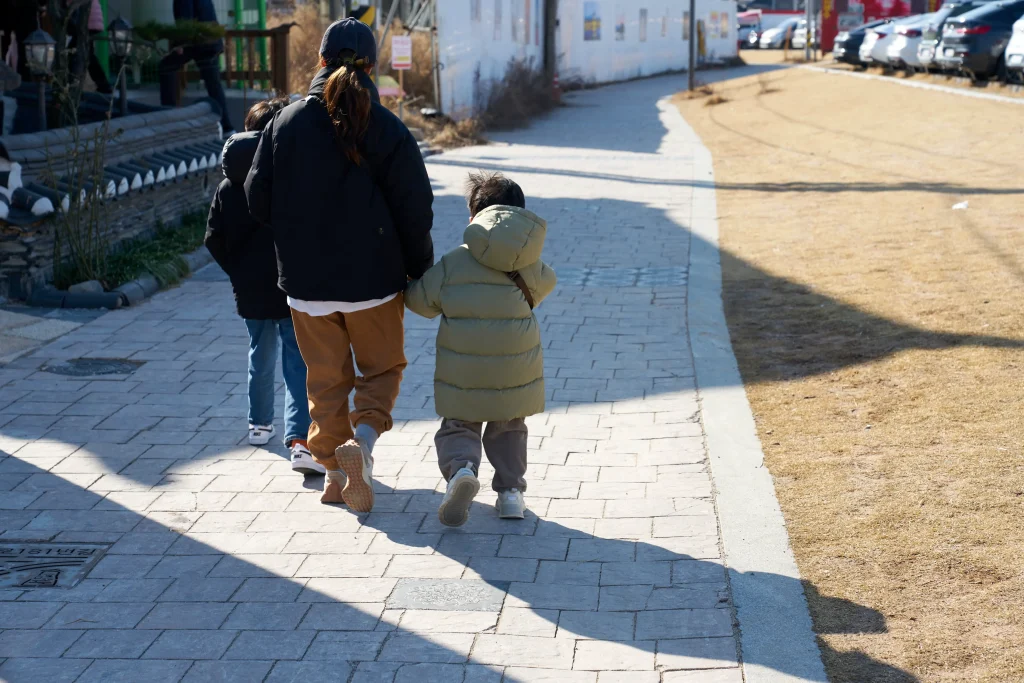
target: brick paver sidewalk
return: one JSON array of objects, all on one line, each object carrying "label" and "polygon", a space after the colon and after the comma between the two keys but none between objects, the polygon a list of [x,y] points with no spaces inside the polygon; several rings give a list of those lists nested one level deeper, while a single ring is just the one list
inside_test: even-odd
[{"label": "brick paver sidewalk", "polygon": [[[443,482],[434,463],[432,389],[434,323],[408,316],[409,365],[396,415],[396,429],[381,439],[376,452],[377,506],[364,517],[318,504],[319,481],[292,474],[281,447],[269,450],[244,446],[246,338],[224,278],[211,269],[140,307],[108,314],[0,371],[0,517],[4,542],[45,541],[91,543],[108,550],[75,588],[45,587],[57,573],[40,569],[31,587],[0,588],[0,679],[7,681],[270,681],[619,682],[740,681],[730,596],[726,585],[685,323],[692,155],[661,123],[654,102],[682,85],[679,78],[644,81],[576,95],[572,105],[499,144],[449,153],[428,161],[437,196],[435,232],[438,255],[459,243],[467,214],[459,192],[467,170],[503,168],[526,189],[528,207],[550,221],[545,258],[559,273],[560,286],[538,310],[545,342],[549,412],[530,419],[529,517],[523,522],[498,521],[486,485],[465,528],[446,531],[435,518]],[[39,370],[79,358],[127,358],[143,364],[129,374],[74,377]],[[0,553],[8,564],[19,550],[13,545]],[[58,558],[49,568],[71,572]]]}]

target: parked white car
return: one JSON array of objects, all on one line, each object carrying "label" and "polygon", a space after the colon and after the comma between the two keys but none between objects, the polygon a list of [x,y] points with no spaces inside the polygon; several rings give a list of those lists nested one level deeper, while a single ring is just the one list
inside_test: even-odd
[{"label": "parked white car", "polygon": [[897,29],[909,20],[918,18],[915,16],[894,21],[868,30],[859,51],[859,57],[862,63],[888,65],[888,48],[895,38]]},{"label": "parked white car", "polygon": [[[792,40],[792,47],[796,49],[805,49],[807,42],[807,24],[806,19],[801,19],[796,29],[794,30]],[[812,46],[818,43],[817,29],[815,26],[812,32]]]},{"label": "parked white car", "polygon": [[774,28],[768,29],[761,34],[759,44],[760,49],[779,49],[783,48],[788,34],[792,41],[792,33],[796,30],[798,23],[803,20],[796,18],[791,18]]},{"label": "parked white car", "polygon": [[1010,80],[1019,82],[1024,81],[1024,17],[1022,17],[1013,24],[1013,32],[1004,54],[1005,63],[1007,74]]},{"label": "parked white car", "polygon": [[897,69],[902,68],[918,69],[924,67],[918,56],[918,48],[922,40],[924,30],[933,19],[935,14],[924,14],[919,17],[918,21],[905,23],[896,27],[894,38],[888,46],[887,51],[887,59],[890,66]]}]

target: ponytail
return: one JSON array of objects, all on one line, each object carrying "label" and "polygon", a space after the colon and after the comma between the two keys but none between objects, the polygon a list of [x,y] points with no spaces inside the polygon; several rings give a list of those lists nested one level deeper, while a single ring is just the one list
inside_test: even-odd
[{"label": "ponytail", "polygon": [[361,164],[361,156],[358,148],[368,128],[371,105],[370,93],[358,82],[358,68],[354,65],[344,64],[328,77],[324,91],[324,100],[335,130],[336,140],[348,158],[356,164]]}]

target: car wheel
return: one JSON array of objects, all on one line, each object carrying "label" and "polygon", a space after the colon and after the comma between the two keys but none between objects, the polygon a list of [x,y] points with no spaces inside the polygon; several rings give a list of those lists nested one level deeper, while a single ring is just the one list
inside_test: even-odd
[{"label": "car wheel", "polygon": [[998,63],[996,70],[996,75],[998,80],[1005,83],[1009,81],[1008,72],[1005,60],[1005,56],[1001,56]]}]

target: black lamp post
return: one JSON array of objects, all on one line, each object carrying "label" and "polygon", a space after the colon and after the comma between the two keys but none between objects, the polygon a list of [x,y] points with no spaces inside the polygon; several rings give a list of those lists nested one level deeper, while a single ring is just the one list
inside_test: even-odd
[{"label": "black lamp post", "polygon": [[37,17],[37,29],[26,38],[24,42],[26,58],[31,75],[38,81],[39,119],[40,130],[45,131],[47,127],[45,87],[45,82],[51,75],[55,58],[56,44],[55,39],[39,27]]},{"label": "black lamp post", "polygon": [[119,15],[108,26],[109,43],[118,61],[119,103],[121,116],[126,116],[128,112],[127,95],[127,81],[126,66],[132,47],[132,25]]}]

